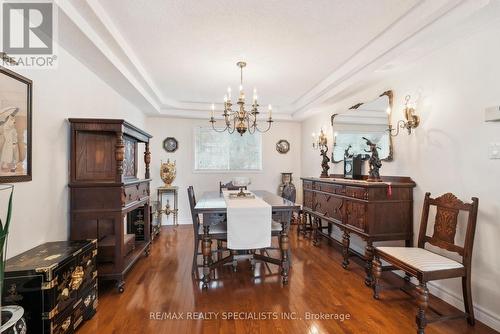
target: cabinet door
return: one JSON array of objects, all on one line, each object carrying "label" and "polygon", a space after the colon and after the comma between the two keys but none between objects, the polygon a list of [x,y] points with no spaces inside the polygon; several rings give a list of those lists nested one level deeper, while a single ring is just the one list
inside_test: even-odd
[{"label": "cabinet door", "polygon": [[304,207],[311,209],[313,209],[313,192],[311,191],[304,191]]},{"label": "cabinet door", "polygon": [[326,194],[322,193],[316,193],[315,207],[314,210],[320,214],[325,216],[331,218],[342,221],[342,215],[343,200],[333,195]]},{"label": "cabinet door", "polygon": [[337,220],[342,222],[343,220],[343,213],[344,199],[333,196],[330,196],[326,212],[326,216]]},{"label": "cabinet door", "polygon": [[347,200],[346,202],[345,215],[346,219],[345,220],[346,225],[349,225],[361,231],[366,231],[366,217],[367,207],[365,203]]},{"label": "cabinet door", "polygon": [[77,131],[75,137],[75,163],[74,180],[77,182],[102,182],[104,181],[111,182],[115,180],[116,171],[115,148],[116,141],[115,137],[111,132],[99,133],[88,131]]}]

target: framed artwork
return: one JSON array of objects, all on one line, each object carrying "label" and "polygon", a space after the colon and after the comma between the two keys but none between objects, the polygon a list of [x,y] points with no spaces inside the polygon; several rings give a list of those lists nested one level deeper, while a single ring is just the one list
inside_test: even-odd
[{"label": "framed artwork", "polygon": [[286,140],[282,139],[278,141],[276,145],[276,149],[279,153],[284,154],[286,154],[290,149],[290,143]]},{"label": "framed artwork", "polygon": [[175,152],[178,148],[178,141],[173,137],[167,137],[163,142],[163,147],[166,152],[170,153]]},{"label": "framed artwork", "polygon": [[0,183],[32,181],[32,81],[18,74],[0,66]]}]

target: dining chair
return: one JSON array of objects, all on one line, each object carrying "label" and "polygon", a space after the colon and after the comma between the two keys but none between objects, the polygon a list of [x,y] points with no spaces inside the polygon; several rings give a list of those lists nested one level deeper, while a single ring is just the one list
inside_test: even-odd
[{"label": "dining chair", "polygon": [[[204,233],[203,232],[203,227],[201,223],[199,214],[195,212],[196,200],[193,186],[189,186],[187,190],[188,194],[192,218],[193,222],[194,240],[194,250],[192,262],[192,275],[195,276],[198,270],[198,263],[197,265],[198,256],[203,255],[199,250],[199,245]],[[216,253],[220,254],[224,249],[221,244],[227,240],[227,226],[225,222],[223,222],[218,224],[210,226],[209,232],[211,239],[217,241],[217,248]]]},{"label": "dining chair", "polygon": [[301,234],[305,236],[307,232],[307,231],[311,231],[313,230],[312,225],[312,218],[310,214],[301,209],[298,214],[297,223],[297,236],[301,236],[299,235]]},{"label": "dining chair", "polygon": [[[380,282],[382,271],[381,259],[392,264],[391,270],[403,270],[406,274],[405,280],[409,281],[411,276],[417,278],[419,283],[416,288],[418,309],[416,317],[417,329],[417,334],[423,334],[426,325],[432,322],[465,317],[461,314],[457,315],[443,316],[436,311],[439,317],[427,319],[425,314],[428,307],[433,310],[429,305],[427,282],[437,280],[457,277],[461,277],[464,303],[465,315],[469,324],[474,325],[475,321],[471,290],[471,262],[478,209],[478,198],[473,197],[471,203],[464,203],[451,193],[447,193],[435,199],[430,197],[431,193],[426,193],[424,203],[418,239],[418,247],[375,247],[372,270],[374,278],[373,285],[373,297],[379,300]],[[455,244],[455,238],[460,212],[468,213],[463,246]],[[461,258],[460,262],[424,248],[427,243],[448,252],[456,252]],[[429,213],[431,206],[436,208],[432,237],[427,235],[427,229],[429,217]]]}]

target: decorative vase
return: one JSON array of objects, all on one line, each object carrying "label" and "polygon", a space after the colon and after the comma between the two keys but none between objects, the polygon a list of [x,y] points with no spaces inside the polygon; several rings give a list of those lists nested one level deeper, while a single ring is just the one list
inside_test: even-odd
[{"label": "decorative vase", "polygon": [[4,334],[27,334],[27,327],[26,322],[24,318],[24,309],[19,306],[13,305],[11,306],[6,306],[2,307],[1,312],[1,318],[2,324],[0,328],[0,332]]},{"label": "decorative vase", "polygon": [[278,194],[282,197],[293,202],[295,202],[296,198],[296,188],[292,181],[292,173],[288,172],[283,172],[282,174],[281,172],[282,178],[282,183],[280,184]]},{"label": "decorative vase", "polygon": [[166,187],[170,187],[176,176],[176,161],[172,162],[168,159],[166,163],[161,162],[160,175],[160,176]]}]

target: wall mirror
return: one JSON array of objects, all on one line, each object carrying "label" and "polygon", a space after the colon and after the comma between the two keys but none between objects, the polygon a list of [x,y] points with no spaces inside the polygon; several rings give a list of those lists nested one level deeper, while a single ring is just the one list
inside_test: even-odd
[{"label": "wall mirror", "polygon": [[364,137],[377,144],[379,151],[379,155],[382,160],[389,161],[393,159],[393,154],[392,139],[388,130],[390,122],[390,115],[393,105],[393,96],[392,91],[387,91],[374,100],[369,102],[356,104],[345,112],[331,115],[331,120],[334,136],[334,142],[332,152],[332,162],[338,163],[344,160],[345,152],[349,147],[349,153],[355,155],[361,154],[368,155],[366,151],[367,147]]}]

